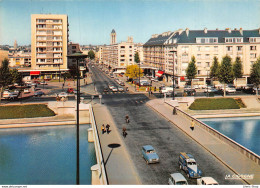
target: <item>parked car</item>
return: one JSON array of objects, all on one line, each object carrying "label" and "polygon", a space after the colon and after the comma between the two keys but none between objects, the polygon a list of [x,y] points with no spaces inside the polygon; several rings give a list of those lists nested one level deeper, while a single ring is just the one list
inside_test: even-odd
[{"label": "parked car", "polygon": [[58,97],[64,97],[64,98],[68,97],[68,94],[66,92],[62,92],[58,94]]},{"label": "parked car", "polygon": [[188,88],[184,89],[184,94],[186,94],[188,96],[195,96],[196,94],[196,90],[195,89],[191,89]]},{"label": "parked car", "polygon": [[39,85],[48,85],[47,82],[43,81],[39,83],[41,84]]},{"label": "parked car", "polygon": [[103,92],[108,92],[109,91],[108,87],[105,87],[103,90]]},{"label": "parked car", "polygon": [[24,89],[24,93],[26,94],[30,93],[29,89]]},{"label": "parked car", "polygon": [[159,161],[159,157],[156,152],[154,148],[150,145],[146,145],[142,147],[142,155],[145,160],[147,164],[154,163],[158,163]]},{"label": "parked car", "polygon": [[162,87],[161,93],[162,91],[162,93],[166,93],[173,92],[173,88],[171,87]]},{"label": "parked car", "polygon": [[188,185],[188,183],[184,176],[180,173],[172,173],[174,174],[170,174],[170,179],[169,177],[168,184],[171,185]]},{"label": "parked car", "polygon": [[34,93],[34,96],[40,97],[45,94],[43,93],[45,92],[40,91],[38,91]]},{"label": "parked car", "polygon": [[203,178],[198,178],[197,181],[197,185],[220,185],[218,183],[214,178],[210,177],[201,177]]},{"label": "parked car", "polygon": [[198,167],[196,162],[194,158],[191,154],[187,154],[183,152],[181,152],[179,158],[179,163],[178,161],[180,169],[183,169],[186,174],[187,174],[188,178],[196,178],[201,177],[202,173],[202,172]]},{"label": "parked car", "polygon": [[[230,87],[226,87],[226,93],[235,93],[236,92],[236,88],[234,87],[228,86]],[[224,92],[224,89],[223,90]]]},{"label": "parked car", "polygon": [[204,89],[204,93],[208,93],[206,92],[210,93],[214,93],[219,91],[215,88],[213,87],[209,87]]},{"label": "parked car", "polygon": [[108,85],[109,89],[113,90],[111,89],[115,86],[111,84]]},{"label": "parked car", "polygon": [[111,90],[114,92],[117,92],[118,90],[118,88],[114,86],[113,86]]},{"label": "parked car", "polygon": [[72,88],[68,88],[67,91],[67,93],[73,93],[74,91],[74,89]]},{"label": "parked car", "polygon": [[120,86],[118,87],[118,91],[123,92],[124,90],[124,88]]}]

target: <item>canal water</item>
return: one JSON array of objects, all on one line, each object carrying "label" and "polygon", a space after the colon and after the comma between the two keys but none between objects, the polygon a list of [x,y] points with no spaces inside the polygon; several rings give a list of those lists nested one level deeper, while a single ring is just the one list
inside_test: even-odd
[{"label": "canal water", "polygon": [[257,154],[260,155],[260,146],[259,148],[260,140],[260,117],[242,117],[240,118],[229,118],[199,119],[203,122],[221,133],[242,145],[243,146]]},{"label": "canal water", "polygon": [[[63,184],[61,185],[69,184],[71,185],[76,184],[76,125],[67,125],[65,126],[60,126],[28,128],[0,129],[0,184],[2,185],[6,184],[11,185],[17,184],[34,185],[45,185],[52,184],[56,185]],[[88,143],[87,130],[91,125],[80,125],[80,184],[84,184],[91,185],[91,172],[90,168],[96,163],[95,149],[93,143]]]}]

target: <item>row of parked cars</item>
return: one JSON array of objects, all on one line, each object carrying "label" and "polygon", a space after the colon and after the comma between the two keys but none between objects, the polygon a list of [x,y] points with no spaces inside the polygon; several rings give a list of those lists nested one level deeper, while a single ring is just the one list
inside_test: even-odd
[{"label": "row of parked cars", "polygon": [[[197,178],[197,184],[200,185],[218,185],[218,183],[214,178],[210,177],[202,177],[202,171],[199,169],[195,159],[191,154],[188,154],[184,152],[181,152],[179,156],[178,163],[180,169],[184,171],[188,178]],[[155,163],[159,163],[160,161],[159,157],[152,145],[146,145],[142,147],[142,156],[146,162],[148,164]],[[168,184],[173,185],[188,185],[188,183],[184,176],[180,173],[173,173],[169,175],[171,176],[168,180]]]}]

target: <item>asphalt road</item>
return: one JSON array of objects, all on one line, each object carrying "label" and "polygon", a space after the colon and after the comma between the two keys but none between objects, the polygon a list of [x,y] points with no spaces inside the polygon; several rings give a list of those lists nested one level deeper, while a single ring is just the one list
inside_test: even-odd
[{"label": "asphalt road", "polygon": [[[216,179],[221,184],[243,184],[244,182],[237,180],[225,180],[225,175],[233,175],[234,173],[203,148],[175,126],[171,123],[144,104],[149,100],[144,94],[130,94],[126,92],[120,93],[114,93],[110,92],[109,94],[104,94],[102,99],[104,103],[108,108],[113,117],[117,127],[121,131],[123,127],[127,128],[128,135],[124,140],[130,155],[139,174],[141,180],[143,184],[167,184],[170,173],[180,172],[188,179],[184,172],[179,169],[178,161],[179,153],[182,152],[186,152],[192,154],[195,158],[199,166],[203,173],[203,176],[210,176]],[[152,145],[156,150],[160,158],[160,163],[147,165],[141,155],[141,147],[148,144]],[[109,83],[117,84],[111,79],[97,68],[91,68],[93,75],[93,80],[98,92],[103,92],[103,88]],[[130,118],[130,123],[126,124],[124,119],[127,114]],[[188,184],[196,184],[196,179],[189,179]]]}]

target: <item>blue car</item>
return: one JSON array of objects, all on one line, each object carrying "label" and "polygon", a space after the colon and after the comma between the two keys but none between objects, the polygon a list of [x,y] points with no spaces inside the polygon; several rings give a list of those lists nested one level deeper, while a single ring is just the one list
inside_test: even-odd
[{"label": "blue car", "polygon": [[155,149],[150,145],[146,145],[142,147],[142,155],[144,159],[145,159],[147,164],[154,163],[158,163],[159,161],[159,157],[155,151]]},{"label": "blue car", "polygon": [[179,158],[179,163],[178,161],[180,169],[183,169],[187,175],[189,179],[190,178],[197,178],[201,177],[202,173],[203,172],[199,169],[198,168],[197,164],[194,158],[191,154],[187,154],[183,152],[181,152]]}]

